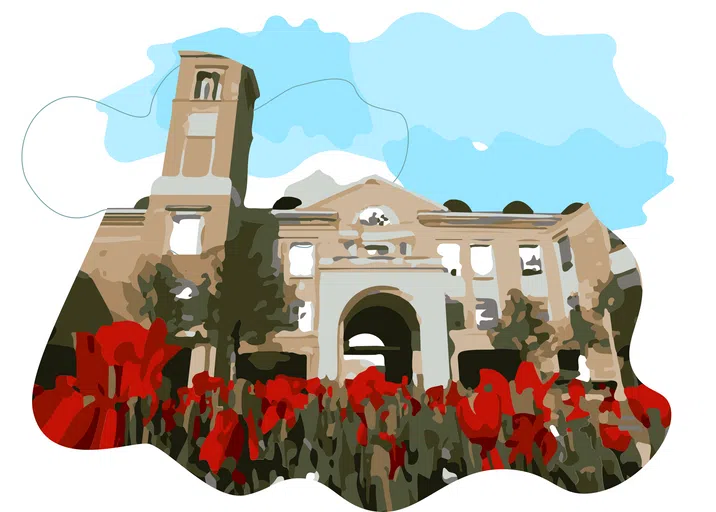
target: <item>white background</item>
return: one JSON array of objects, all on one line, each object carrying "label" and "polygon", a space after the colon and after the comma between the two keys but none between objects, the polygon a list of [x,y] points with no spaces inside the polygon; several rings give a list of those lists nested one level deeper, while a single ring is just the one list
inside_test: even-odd
[{"label": "white background", "polygon": [[[254,495],[239,499],[213,490],[152,446],[140,446],[93,452],[74,451],[54,445],[41,434],[31,413],[31,388],[46,341],[101,218],[71,221],[54,215],[34,198],[22,179],[18,156],[25,126],[40,107],[56,97],[72,93],[101,98],[151,73],[147,47],[222,26],[242,30],[260,30],[267,18],[278,13],[294,25],[313,17],[324,31],[340,31],[354,41],[374,38],[400,16],[413,11],[430,11],[463,28],[480,28],[505,11],[516,11],[526,16],[536,31],[546,34],[605,33],[616,39],[615,69],[626,93],[665,124],[670,173],[676,182],[646,205],[647,224],[621,233],[638,260],[644,284],[644,300],[631,353],[636,373],[646,384],[668,397],[673,409],[673,425],[659,454],[635,478],[611,490],[588,496],[573,495],[535,476],[511,471],[493,471],[464,479],[411,507],[412,512],[446,509],[501,509],[657,510],[677,507],[705,509],[713,495],[714,437],[713,359],[714,355],[713,252],[709,238],[713,237],[715,106],[714,55],[716,40],[711,2],[548,2],[344,1],[287,3],[199,1],[158,6],[153,2],[111,2],[14,2],[4,4],[0,20],[3,55],[1,90],[2,219],[2,326],[0,445],[0,505],[4,510],[48,508],[73,511],[157,509],[206,510],[356,510],[326,487],[314,482],[291,480]],[[26,164],[30,178],[48,204],[66,213],[80,214],[111,206],[129,206],[148,191],[150,182],[161,172],[162,155],[126,166],[109,159],[102,146],[105,118],[90,105],[70,101],[47,110],[31,131]]]}]

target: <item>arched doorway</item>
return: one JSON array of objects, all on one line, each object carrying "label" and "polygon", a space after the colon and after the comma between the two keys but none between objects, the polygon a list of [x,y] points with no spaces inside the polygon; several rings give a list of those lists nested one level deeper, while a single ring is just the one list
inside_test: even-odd
[{"label": "arched doorway", "polygon": [[343,322],[343,342],[344,366],[358,367],[355,362],[360,362],[360,367],[375,366],[384,371],[387,380],[400,383],[404,376],[412,380],[413,372],[413,350],[420,350],[419,335],[419,323],[415,311],[408,301],[396,294],[388,292],[376,292],[362,298],[348,307]]}]

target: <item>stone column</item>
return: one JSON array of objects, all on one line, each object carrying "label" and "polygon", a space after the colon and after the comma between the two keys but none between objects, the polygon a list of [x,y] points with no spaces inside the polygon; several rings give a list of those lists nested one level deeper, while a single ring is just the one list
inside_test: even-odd
[{"label": "stone column", "polygon": [[551,312],[550,320],[560,320],[564,318],[566,314],[565,309],[565,301],[563,295],[561,281],[561,275],[562,271],[560,261],[557,255],[553,242],[544,242],[540,244],[543,261],[543,271],[546,275],[548,295],[548,299]]},{"label": "stone column", "polygon": [[495,273],[498,281],[500,301],[497,306],[503,311],[508,294],[511,289],[521,289],[521,270],[518,244],[511,240],[495,240],[492,245],[495,262]]}]

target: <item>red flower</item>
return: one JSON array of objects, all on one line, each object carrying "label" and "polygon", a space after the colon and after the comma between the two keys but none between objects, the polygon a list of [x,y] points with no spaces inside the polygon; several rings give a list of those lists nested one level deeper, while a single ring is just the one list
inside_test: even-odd
[{"label": "red flower", "polygon": [[512,448],[509,458],[510,464],[514,463],[518,455],[524,455],[527,464],[531,463],[533,459],[533,446],[536,444],[539,448],[543,458],[543,463],[546,464],[550,461],[556,452],[557,448],[557,442],[554,436],[544,426],[544,418],[541,414],[537,415],[525,413],[518,413],[513,418],[513,432],[511,437],[506,442],[506,446]]},{"label": "red flower", "polygon": [[212,472],[216,474],[227,457],[233,457],[238,461],[242,453],[244,438],[244,430],[239,422],[239,418],[236,412],[230,408],[217,413],[214,428],[209,432],[200,449],[199,459],[207,462]]},{"label": "red flower", "polygon": [[346,381],[348,396],[348,400],[354,412],[358,414],[363,414],[365,406],[370,402],[376,411],[385,403],[385,397],[396,395],[402,386],[396,383],[386,381],[385,376],[381,371],[374,367],[370,367],[357,375],[355,379]]},{"label": "red flower", "polygon": [[589,416],[589,413],[581,408],[580,402],[586,395],[583,383],[579,379],[574,379],[568,383],[568,389],[569,399],[564,402],[565,404],[573,407],[573,410],[567,415],[566,420],[570,421],[583,418]]},{"label": "red flower", "polygon": [[379,436],[381,440],[389,442],[391,446],[389,454],[390,460],[389,479],[393,479],[397,470],[405,465],[405,454],[407,450],[405,443],[398,445],[395,435],[388,435],[387,433],[381,432]]},{"label": "red flower", "polygon": [[303,393],[306,383],[304,379],[293,378],[279,375],[276,379],[269,380],[264,384],[257,382],[254,388],[254,392],[256,396],[263,399],[262,406],[263,418],[261,422],[261,430],[265,434],[274,428],[280,421],[285,420],[288,428],[292,428],[296,422],[295,412],[304,408],[308,402],[308,395]]},{"label": "red flower", "polygon": [[618,401],[612,396],[610,397],[606,397],[599,406],[599,412],[611,412],[615,414],[617,418],[621,418],[621,407]]},{"label": "red flower", "polygon": [[619,451],[624,451],[628,448],[631,437],[630,432],[622,430],[617,425],[601,424],[599,426],[600,435],[602,443],[605,447]]},{"label": "red flower", "polygon": [[177,391],[179,402],[177,410],[181,415],[185,414],[190,405],[195,403],[200,404],[201,412],[205,409],[207,401],[204,395],[200,395],[196,392],[194,387],[181,387]]},{"label": "red flower", "polygon": [[247,415],[248,437],[249,455],[251,460],[257,460],[259,453],[259,448],[257,431],[253,416],[252,410],[249,410]]},{"label": "red flower", "polygon": [[319,412],[322,412],[324,408],[323,402],[323,398],[325,394],[329,393],[330,394],[323,384],[321,382],[319,378],[313,378],[306,381],[306,390],[309,395],[315,396],[318,401]]},{"label": "red flower", "polygon": [[170,399],[163,402],[161,409],[162,409],[161,416],[165,423],[165,431],[170,432],[176,427],[176,423],[174,419],[174,414],[176,413],[176,409],[174,401]]},{"label": "red flower", "polygon": [[243,473],[235,469],[232,473],[232,479],[236,485],[241,486],[242,486],[247,482],[246,477]]},{"label": "red flower", "polygon": [[158,410],[156,391],[161,384],[163,366],[179,351],[179,347],[165,345],[166,327],[162,320],[156,320],[148,330],[133,322],[118,322],[100,328],[96,335],[77,333],[76,342],[77,377],[59,376],[55,388],[36,395],[33,401],[33,408],[38,424],[48,438],[64,446],[85,449],[106,448],[123,444],[125,414],[128,409],[127,402],[130,398],[151,398],[150,416],[144,420],[146,425]]},{"label": "red flower", "polygon": [[668,401],[661,395],[642,384],[635,387],[626,387],[625,391],[630,409],[634,415],[646,428],[650,428],[650,419],[647,412],[651,409],[658,409],[661,423],[664,428],[669,427],[671,420],[671,410]]},{"label": "red flower", "polygon": [[434,386],[425,391],[428,398],[428,407],[434,411],[440,412],[443,416],[446,412],[445,394],[443,386]]},{"label": "red flower", "polygon": [[503,467],[495,448],[501,428],[503,414],[513,415],[514,411],[509,390],[509,385],[506,379],[496,371],[483,368],[480,372],[480,384],[472,397],[462,397],[457,406],[457,419],[462,430],[471,443],[480,445],[484,470],[490,468],[487,458],[490,451],[494,468]]},{"label": "red flower", "polygon": [[209,375],[208,371],[204,371],[195,375],[192,379],[192,386],[179,388],[177,392],[179,399],[178,412],[184,415],[191,404],[199,404],[199,411],[201,415],[209,408],[209,418],[213,417],[213,408],[209,398],[211,393],[218,392],[221,398],[224,402],[228,402],[228,393],[233,389],[234,385],[233,381],[227,385],[223,379],[219,377],[213,377]]},{"label": "red flower", "polygon": [[438,410],[443,416],[446,412],[448,406],[456,407],[462,398],[457,388],[457,382],[451,381],[447,393],[445,393],[445,388],[442,386],[435,386],[425,391],[428,398],[428,407],[433,410]]},{"label": "red flower", "polygon": [[367,425],[364,416],[360,415],[361,422],[358,427],[356,435],[357,441],[361,446],[367,446],[368,442],[368,434]]},{"label": "red flower", "polygon": [[[400,391],[405,399],[412,403],[412,399],[407,389],[407,378],[400,384],[387,381],[384,374],[375,367],[369,367],[351,380],[346,380],[346,384],[349,404],[361,421],[357,433],[357,442],[363,446],[367,446],[368,441],[366,420],[364,412],[366,406],[369,402],[377,412],[385,402],[385,397],[394,396]],[[345,419],[346,413],[342,409],[340,418]],[[413,403],[413,416],[418,412]]]},{"label": "red flower", "polygon": [[515,380],[515,384],[517,393],[521,393],[526,389],[531,388],[533,391],[533,397],[536,407],[541,410],[545,417],[549,418],[551,414],[551,410],[544,406],[544,399],[548,391],[560,375],[556,372],[548,381],[543,383],[536,368],[532,362],[524,361],[519,365]]},{"label": "red flower", "polygon": [[[167,329],[163,319],[157,319],[148,330],[131,321],[117,322],[107,326],[101,326],[95,337],[100,349],[104,364],[114,366],[116,377],[116,394],[124,401],[133,397],[144,398],[152,396],[152,415],[157,409],[156,391],[162,384],[162,371],[167,362],[179,351],[180,347],[166,344]],[[80,365],[84,363],[93,367],[87,369],[87,374],[101,370],[97,357],[90,357],[85,360],[80,360],[79,337],[92,337],[85,333],[78,333],[78,382],[81,378]],[[96,383],[103,383],[98,379],[92,379],[88,383],[88,390]],[[82,388],[84,381],[77,383]]]}]

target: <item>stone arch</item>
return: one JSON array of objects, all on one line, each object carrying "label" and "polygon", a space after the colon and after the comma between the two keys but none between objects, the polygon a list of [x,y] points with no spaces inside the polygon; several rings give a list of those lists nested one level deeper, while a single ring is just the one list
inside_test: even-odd
[{"label": "stone arch", "polygon": [[348,302],[341,316],[339,342],[342,346],[343,359],[342,363],[344,376],[349,378],[371,364],[380,368],[391,382],[400,382],[405,376],[409,380],[413,378],[413,353],[420,350],[420,323],[415,309],[406,295],[395,289],[387,288],[380,288],[363,291]]}]

